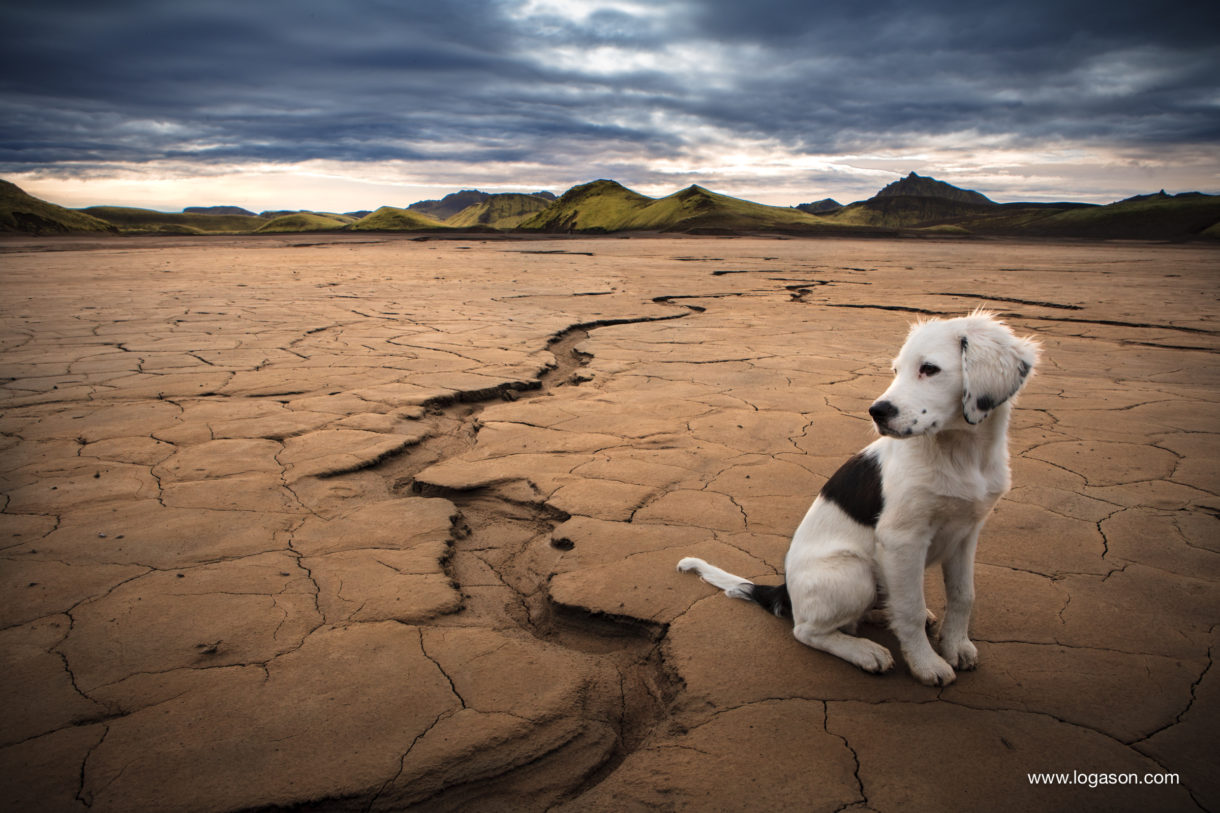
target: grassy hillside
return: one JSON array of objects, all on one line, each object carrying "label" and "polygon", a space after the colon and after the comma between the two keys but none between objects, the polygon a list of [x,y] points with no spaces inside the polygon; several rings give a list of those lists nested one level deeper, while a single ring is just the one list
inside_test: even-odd
[{"label": "grassy hillside", "polygon": [[600,180],[574,187],[566,192],[546,209],[518,225],[520,229],[555,233],[572,232],[602,233],[622,230],[635,214],[653,203],[653,199],[630,190],[611,180]]},{"label": "grassy hillside", "polygon": [[800,204],[793,207],[799,210],[812,214],[820,215],[836,211],[844,206],[832,198],[826,198],[818,201]]},{"label": "grassy hillside", "polygon": [[497,229],[509,229],[514,228],[527,219],[551,206],[551,201],[534,195],[507,193],[494,195],[461,211],[444,221],[445,225],[459,228],[477,226],[487,226]]},{"label": "grassy hillside", "polygon": [[267,222],[263,219],[255,216],[188,213],[170,213],[137,208],[110,206],[94,206],[80,211],[111,224],[124,234],[237,234],[254,232]]},{"label": "grassy hillside", "polygon": [[307,212],[283,215],[272,219],[256,230],[260,233],[282,233],[328,231],[341,229],[354,222],[355,218],[345,216]]},{"label": "grassy hillside", "polygon": [[1162,193],[1118,202],[1104,206],[1071,209],[1056,213],[1031,225],[1025,231],[1036,236],[1062,236],[1110,239],[1175,240],[1203,235],[1220,223],[1220,197],[1192,193],[1170,196]]},{"label": "grassy hillside", "polygon": [[786,231],[816,231],[824,227],[825,222],[822,218],[793,208],[768,206],[715,193],[695,184],[672,195],[657,200],[635,213],[626,224],[626,229],[695,232],[727,232],[761,230]]},{"label": "grassy hillside", "polygon": [[956,219],[954,223],[971,233],[994,235],[1013,235],[1032,234],[1037,232],[1039,224],[1061,213],[1078,209],[1087,209],[1100,208],[1093,204],[1063,202],[1061,203],[1020,203],[1000,204],[993,210],[973,216],[969,215]]},{"label": "grassy hillside", "polygon": [[383,206],[371,214],[349,225],[349,229],[355,231],[404,231],[437,230],[446,228],[441,223],[428,217],[409,210],[387,206]]},{"label": "grassy hillside", "polygon": [[865,226],[895,228],[922,228],[958,220],[964,217],[990,216],[998,208],[995,204],[957,201],[941,197],[913,196],[878,196],[865,201],[851,204],[833,212],[827,213],[821,216],[840,225]]},{"label": "grassy hillside", "polygon": [[52,204],[29,195],[14,184],[0,179],[0,231],[37,234],[74,233],[102,233],[115,231],[114,226],[93,216]]}]

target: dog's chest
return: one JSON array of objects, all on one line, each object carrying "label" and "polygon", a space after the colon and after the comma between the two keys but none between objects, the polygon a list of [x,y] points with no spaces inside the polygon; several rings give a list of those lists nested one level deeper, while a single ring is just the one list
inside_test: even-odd
[{"label": "dog's chest", "polygon": [[935,564],[950,555],[969,538],[974,531],[987,517],[998,498],[968,499],[949,497],[939,497],[934,500],[929,518],[931,537],[927,558],[927,565]]}]

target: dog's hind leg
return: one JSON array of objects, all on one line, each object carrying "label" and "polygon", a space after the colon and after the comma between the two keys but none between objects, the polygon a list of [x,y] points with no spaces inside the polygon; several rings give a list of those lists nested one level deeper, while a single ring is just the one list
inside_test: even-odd
[{"label": "dog's hind leg", "polygon": [[849,662],[868,672],[883,672],[893,668],[894,660],[888,649],[872,641],[844,632],[852,629],[876,599],[876,587],[870,563],[855,553],[841,552],[834,555],[803,560],[794,579],[790,573],[789,590],[793,599],[794,635],[798,641],[812,648],[826,652]]},{"label": "dog's hind leg", "polygon": [[885,647],[870,640],[846,634],[838,630],[825,631],[813,624],[805,623],[794,626],[794,635],[798,641],[812,648],[826,652],[849,662],[868,672],[877,673],[889,671],[894,665],[893,656]]}]

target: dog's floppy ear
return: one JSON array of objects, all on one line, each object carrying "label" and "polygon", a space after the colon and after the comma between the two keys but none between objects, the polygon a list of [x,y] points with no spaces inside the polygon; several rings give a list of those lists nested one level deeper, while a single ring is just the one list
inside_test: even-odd
[{"label": "dog's floppy ear", "polygon": [[1034,340],[1015,336],[1008,327],[984,313],[977,313],[966,319],[966,328],[960,339],[962,356],[963,390],[962,400],[964,417],[971,425],[980,423],[992,409],[1010,399],[1021,389],[1038,360],[1039,346]]}]

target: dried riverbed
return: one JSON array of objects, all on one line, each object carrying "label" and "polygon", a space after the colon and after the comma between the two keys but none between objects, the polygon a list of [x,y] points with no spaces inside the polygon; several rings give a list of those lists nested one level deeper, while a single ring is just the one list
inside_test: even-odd
[{"label": "dried riverbed", "polygon": [[[311,804],[323,809],[717,809],[902,810],[971,808],[1216,809],[1220,682],[1211,667],[1220,616],[1219,252],[1213,247],[983,241],[723,239],[418,240],[364,236],[320,238],[6,240],[0,244],[0,489],[0,656],[4,662],[0,797],[8,809],[223,810]],[[777,581],[788,537],[827,475],[872,436],[866,412],[912,319],[959,314],[984,305],[1043,342],[1045,361],[1014,414],[1014,488],[983,533],[974,631],[982,664],[941,691],[920,686],[902,670],[876,678],[795,643],[786,624],[673,570],[682,555],[700,555],[742,574]],[[1029,772],[1178,773],[1174,786],[1031,786]]]}]

